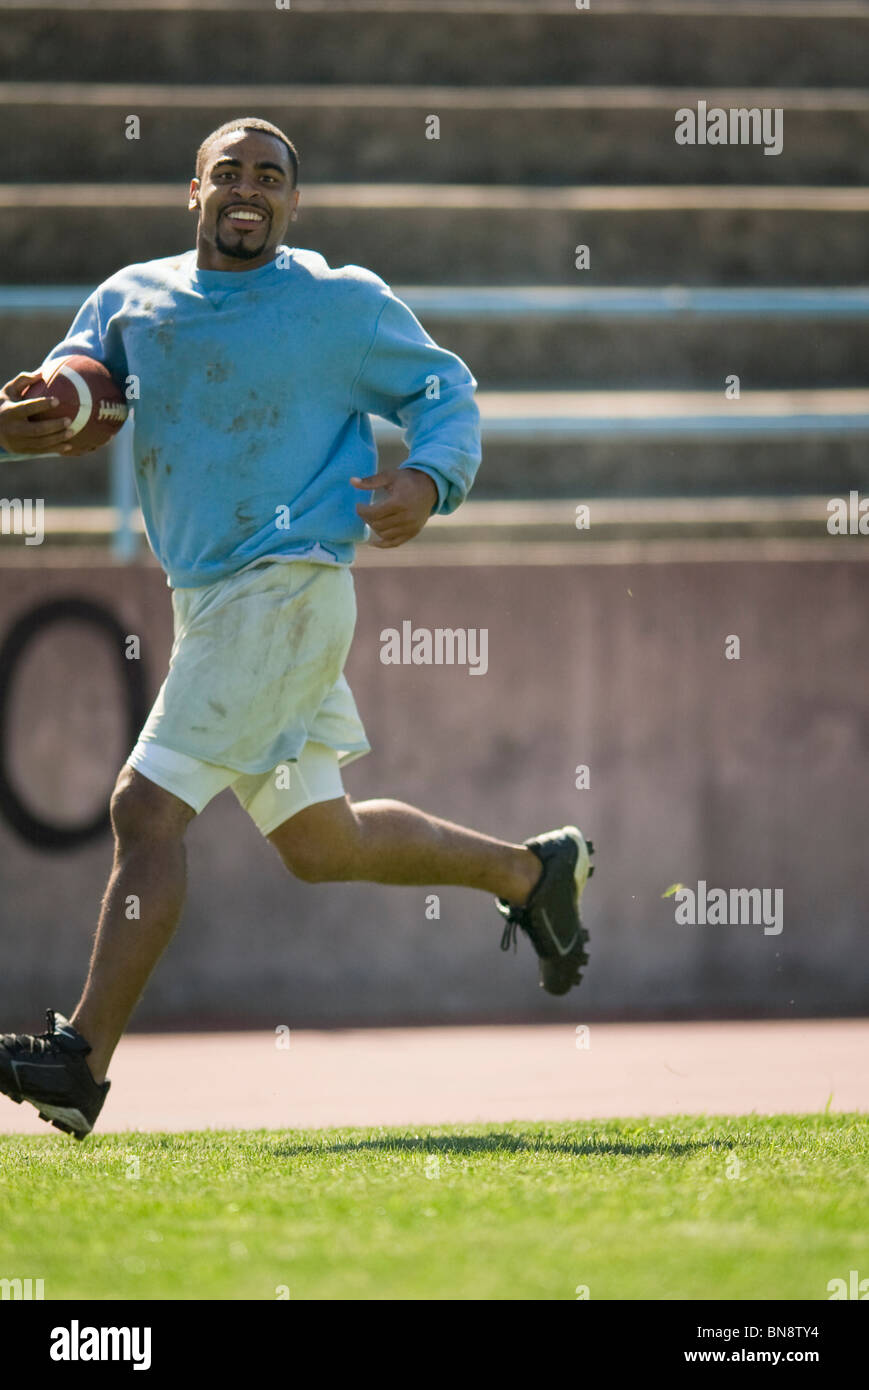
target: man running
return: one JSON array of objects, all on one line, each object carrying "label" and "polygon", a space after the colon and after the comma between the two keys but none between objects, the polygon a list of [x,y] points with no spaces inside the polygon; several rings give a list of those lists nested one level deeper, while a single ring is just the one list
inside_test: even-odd
[{"label": "man running", "polygon": [[[481,459],[476,381],[461,359],[438,346],[380,277],[354,264],[332,269],[320,254],[284,244],[299,203],[297,151],[282,130],[259,118],[239,118],[210,133],[199,149],[188,204],[198,217],[195,251],[126,267],[94,291],[49,359],[77,353],[102,361],[120,385],[135,382],[134,445],[137,484],[148,540],[171,585],[175,636],[167,677],[114,789],[111,805],[115,850],[84,991],[70,1019],[49,1009],[47,1033],[0,1036],[0,1091],[80,1140],[92,1130],[106,1097],[109,1061],[153,969],[176,929],[185,899],[185,827],[228,785],[291,872],[307,882],[354,880],[406,885],[460,885],[494,894],[504,917],[503,949],[524,930],[540,958],[540,984],[555,995],[580,982],[587,938],[578,913],[593,848],[573,826],[516,845],[496,840],[392,800],[349,801],[339,768],[370,750],[343,668],[357,617],[351,566],[357,541],[389,549],[413,540],[433,513],[451,513],[466,497]],[[33,420],[47,399],[20,399],[37,374],[23,373],[0,392],[0,445],[7,453],[69,453],[67,422]],[[399,468],[377,473],[371,413],[401,426],[410,455]],[[125,913],[132,895],[141,905],[135,931]]]}]

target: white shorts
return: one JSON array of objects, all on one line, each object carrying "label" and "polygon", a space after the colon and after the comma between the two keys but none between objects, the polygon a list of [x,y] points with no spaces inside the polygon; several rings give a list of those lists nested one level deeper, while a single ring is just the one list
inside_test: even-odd
[{"label": "white shorts", "polygon": [[337,752],[323,744],[308,741],[296,762],[282,764],[265,774],[245,774],[204,762],[155,743],[139,741],[127,761],[135,770],[183,801],[199,814],[212,799],[227,787],[231,787],[237,798],[264,836],[270,835],[277,827],[308,806],[318,802],[343,797],[344,791]]},{"label": "white shorts", "polygon": [[344,795],[339,768],[370,749],[343,667],[355,628],[356,610],[353,577],[349,568],[298,560],[265,560],[210,585],[172,591],[174,638],[168,673],[127,763],[199,812],[219,792],[230,785],[265,835],[308,804]]}]

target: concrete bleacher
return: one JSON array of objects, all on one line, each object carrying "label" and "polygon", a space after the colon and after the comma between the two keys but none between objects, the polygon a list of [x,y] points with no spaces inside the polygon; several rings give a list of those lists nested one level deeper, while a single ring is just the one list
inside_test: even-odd
[{"label": "concrete bleacher", "polygon": [[[819,496],[869,484],[869,399],[863,390],[869,331],[867,268],[869,196],[869,4],[856,0],[819,6],[799,0],[648,0],[595,0],[586,12],[565,0],[455,0],[435,8],[408,0],[295,0],[286,12],[258,0],[161,0],[160,6],[83,0],[15,5],[0,0],[0,114],[11,140],[0,204],[4,288],[0,289],[0,374],[35,365],[60,336],[87,289],[123,264],[190,246],[194,226],[184,202],[196,143],[227,115],[259,113],[283,125],[301,148],[302,198],[294,238],[336,263],[364,263],[395,285],[439,340],[465,357],[479,381],[485,446],[477,500],[738,497],[750,505],[761,496]],[[751,146],[676,146],[673,113],[702,99],[721,106],[780,106],[784,111],[784,150],[774,158]],[[5,493],[37,478],[48,503],[92,506],[106,499],[106,460],[97,454],[74,465],[54,460],[6,465]],[[380,430],[385,462],[402,457],[390,430]],[[440,115],[440,140],[425,140],[425,117]],[[725,399],[725,376],[740,376],[740,399]],[[575,247],[590,247],[590,269],[575,269]],[[124,138],[128,115],[141,118],[140,139]]]},{"label": "concrete bleacher", "polygon": [[[712,177],[715,182],[757,185],[851,186],[866,183],[869,133],[869,94],[864,90],[777,87],[704,87],[709,107],[787,108],[787,141],[779,156],[747,158],[741,146],[719,146],[711,160],[704,146],[678,146],[673,138],[674,112],[683,104],[684,88],[664,86],[474,86],[317,84],[171,85],[160,82],[2,82],[0,104],[16,128],[16,143],[7,166],[7,180],[31,182],[37,170],[43,180],[114,183],[183,181],[190,172],[190,130],[220,125],[228,110],[260,113],[292,133],[316,182],[400,183],[417,168],[435,182],[558,185],[692,184]],[[442,119],[442,138],[420,146],[420,129],[432,111]],[[139,114],[144,137],[135,143],[117,137],[129,113]],[[67,133],[63,142],[45,142],[44,133],[49,118]]]},{"label": "concrete bleacher", "polygon": [[2,0],[9,79],[35,81],[76,80],[89,82],[240,83],[344,83],[485,86],[532,85],[770,85],[843,88],[864,86],[868,14],[863,0],[664,0],[591,0],[589,10],[579,11],[572,0],[418,0],[294,0],[284,12],[261,0],[162,0],[137,4],[128,0]]},{"label": "concrete bleacher", "polygon": [[[392,282],[414,280],[429,284],[559,285],[578,282],[593,285],[852,285],[865,283],[869,188],[772,188],[748,186],[548,187],[414,183],[303,184],[296,243],[320,249],[331,263],[365,263]],[[17,184],[0,188],[7,282],[32,283],[100,278],[122,264],[173,254],[191,244],[193,232],[186,182],[175,184]],[[589,246],[591,266],[587,272],[575,269],[576,245]]]}]

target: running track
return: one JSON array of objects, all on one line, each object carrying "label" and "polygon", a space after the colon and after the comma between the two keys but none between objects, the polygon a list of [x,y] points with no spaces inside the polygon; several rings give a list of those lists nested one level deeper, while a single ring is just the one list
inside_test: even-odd
[{"label": "running track", "polygon": [[[415,1126],[509,1120],[585,1120],[618,1116],[803,1112],[869,1110],[869,1019],[708,1023],[591,1024],[586,1047],[578,1047],[574,1025],[454,1027],[291,1032],[288,1047],[277,1047],[274,1032],[131,1035],[121,1043],[111,1070],[112,1089],[100,1119],[100,1132],[396,1125]],[[0,1095],[0,1132],[49,1133],[30,1105],[15,1106]]]}]

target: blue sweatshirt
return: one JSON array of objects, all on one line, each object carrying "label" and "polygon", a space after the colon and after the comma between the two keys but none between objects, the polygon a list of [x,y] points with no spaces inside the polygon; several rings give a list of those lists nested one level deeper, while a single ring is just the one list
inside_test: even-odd
[{"label": "blue sweatshirt", "polygon": [[369,534],[355,507],[372,496],[350,486],[349,479],[376,472],[377,456],[369,412],[401,426],[410,455],[403,465],[424,470],[437,485],[439,512],[451,512],[465,499],[480,462],[479,412],[473,394],[478,383],[460,358],[436,345],[409,309],[376,274],[355,265],[333,268],[314,250],[280,247],[274,262],[255,270],[224,272],[198,269],[195,251],[127,267],[105,281],[84,303],[65,338],[45,360],[78,352],[102,361],[133,401],[136,481],[148,539],[172,587],[195,587],[213,582],[267,556],[296,555],[350,564],[356,543]]}]

